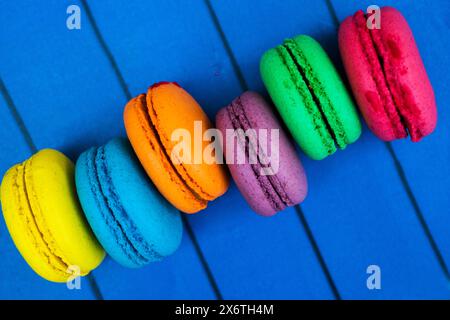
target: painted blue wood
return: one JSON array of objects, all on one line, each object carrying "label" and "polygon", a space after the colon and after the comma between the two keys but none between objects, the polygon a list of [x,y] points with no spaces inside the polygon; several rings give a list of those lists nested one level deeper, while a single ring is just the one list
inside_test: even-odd
[{"label": "painted blue wood", "polygon": [[119,267],[115,261],[108,257],[103,263],[95,272],[96,278],[102,290],[102,293],[105,299],[215,299],[214,295],[203,271],[195,251],[188,236],[184,233],[182,244],[175,254],[160,262],[153,263],[143,268],[137,269],[130,269]]},{"label": "painted blue wood", "polygon": [[3,96],[0,91],[0,136],[3,142],[2,145],[2,152],[0,152],[0,176],[3,176],[10,167],[26,159],[30,155],[30,151],[22,134],[15,121]]},{"label": "painted blue wood", "polygon": [[[68,290],[65,284],[57,284],[46,281],[35,274],[20,255],[15,247],[4,222],[2,214],[0,220],[0,285],[0,299],[93,299],[94,297],[88,283],[82,283],[81,290]],[[29,157],[31,153],[13,117],[3,96],[0,93],[0,138],[2,142],[2,151],[0,154],[0,175],[2,176],[11,166],[24,160]]]},{"label": "painted blue wood", "polygon": [[[384,144],[364,128],[363,135],[357,143],[323,161],[313,161],[303,156],[310,184],[310,194],[302,207],[333,278],[343,298],[373,299],[390,298],[448,298],[450,294],[447,281],[417,219],[391,158]],[[259,60],[264,51],[280,43],[284,38],[305,33],[317,38],[338,62],[336,29],[325,1],[259,1],[257,5],[250,1],[226,1],[212,1],[216,13],[246,81],[252,89],[264,91],[258,70]],[[379,265],[382,272],[382,290],[368,290],[366,286],[366,268],[371,264]]]},{"label": "painted blue wood", "polygon": [[[116,1],[112,7],[108,1],[90,1],[92,12],[133,95],[144,92],[148,85],[156,81],[167,80],[176,80],[195,97],[213,119],[218,109],[228,103],[242,91],[204,2],[198,1],[162,1],[157,3],[145,1]],[[255,215],[248,207],[233,184],[225,195],[211,204],[208,209],[189,218],[200,245],[224,298],[332,298],[330,290],[300,223],[293,210],[289,210],[274,219],[264,219]],[[130,288],[140,286],[131,278]],[[186,268],[182,262],[178,268]]]},{"label": "painted blue wood", "polygon": [[[0,30],[1,47],[0,72],[3,79],[38,148],[50,147],[58,149],[75,159],[84,150],[93,145],[102,144],[112,137],[124,134],[122,119],[123,107],[126,100],[109,62],[96,39],[92,28],[83,12],[81,30],[67,30],[66,25],[66,8],[71,4],[82,5],[77,1],[59,1],[53,0],[44,4],[30,1],[12,1],[1,4],[0,19],[5,27]],[[203,269],[198,258],[193,252],[192,243],[186,235],[179,252],[159,267],[145,268],[130,276],[131,272],[115,263],[106,262],[95,275],[99,280],[100,289],[105,297],[124,298],[138,296],[143,298],[176,297],[194,297],[213,298],[212,292]],[[24,287],[24,292],[32,290],[43,296],[54,297],[64,297],[68,294],[61,294],[36,276],[32,276],[26,267],[15,259],[1,264],[1,296],[9,296],[9,291],[18,289],[14,281],[23,284],[29,282],[29,287]],[[15,139],[3,139],[10,149],[15,147]],[[18,269],[17,276],[11,276],[3,283],[3,277]],[[10,241],[0,245],[12,247]],[[173,270],[181,269],[175,278]],[[135,284],[132,288],[124,279]],[[10,295],[17,298],[21,295]],[[126,37],[121,39],[126,43]],[[143,41],[145,36],[141,34]]]},{"label": "painted blue wood", "polygon": [[[385,146],[365,129],[362,139],[356,144],[324,161],[317,162],[302,158],[307,170],[311,190],[303,209],[337,287],[344,298],[449,298],[449,293],[445,278],[419,223]],[[6,27],[0,30],[0,72],[38,148],[56,147],[73,158],[89,146],[106,142],[111,137],[124,134],[121,116],[126,97],[82,10],[82,30],[70,31],[65,28],[66,6],[79,1],[50,1],[45,4],[28,1],[1,3],[0,18]],[[143,92],[150,83],[165,79],[178,81],[198,99],[210,116],[241,92],[238,80],[203,1],[126,2],[101,0],[89,2],[100,29],[116,60],[132,95]],[[271,219],[258,218],[247,206],[233,184],[225,196],[212,203],[206,211],[189,218],[204,254],[224,298],[333,298],[297,216],[291,209]],[[279,43],[283,38],[305,32],[316,37],[339,63],[335,27],[324,2],[312,1],[241,1],[213,1],[213,6],[250,88],[264,92],[258,71],[259,59],[264,50]],[[173,257],[140,270],[126,270],[109,259],[94,273],[105,298],[214,298],[213,293],[190,240],[185,233],[181,248]],[[421,209],[446,260],[449,256],[448,221],[448,171],[449,149],[439,136],[448,137],[448,114],[440,107],[438,128],[434,135],[417,145],[404,141],[393,144]],[[409,17],[436,92],[439,107],[449,101],[446,69],[439,66],[448,65],[448,57],[442,54],[449,46],[448,36],[430,45],[430,39],[448,32],[448,5],[437,2],[416,1],[407,6],[405,1],[398,5],[402,11],[415,13]],[[62,285],[51,284],[34,275],[18,254],[9,238],[4,223],[0,221],[0,254],[2,258],[0,282],[0,298],[93,298],[86,281],[81,291],[69,291]],[[5,141],[0,158],[1,174],[11,165],[27,157],[29,152],[4,102],[0,101],[0,137]],[[365,269],[370,264],[379,264],[382,270],[382,291],[367,291]],[[333,1],[340,19],[356,9],[355,3]]]},{"label": "painted blue wood", "polygon": [[[414,144],[408,139],[397,141],[392,144],[406,174],[407,179],[427,224],[445,261],[447,268],[450,268],[450,234],[447,229],[450,224],[450,196],[449,192],[450,180],[450,142],[447,138],[450,134],[450,114],[447,107],[450,100],[450,77],[446,66],[450,65],[450,58],[447,53],[450,47],[449,27],[450,5],[448,1],[423,1],[384,1],[378,4],[381,6],[386,5],[394,6],[402,12],[410,25],[412,29],[426,68],[434,89],[438,107],[438,124],[435,132],[430,136],[423,139],[420,143]],[[352,14],[359,9],[365,9],[372,3],[368,1],[362,1],[357,4],[346,1],[333,1],[333,5],[340,20]]]}]

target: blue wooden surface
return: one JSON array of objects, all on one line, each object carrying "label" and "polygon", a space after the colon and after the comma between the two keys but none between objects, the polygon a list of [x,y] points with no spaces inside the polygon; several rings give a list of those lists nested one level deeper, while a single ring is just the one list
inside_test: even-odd
[{"label": "blue wooden surface", "polygon": [[[365,128],[361,139],[344,151],[320,162],[310,160],[301,154],[310,185],[310,194],[300,210],[290,209],[273,218],[261,218],[251,212],[235,186],[203,212],[186,218],[188,229],[178,252],[164,261],[138,270],[126,270],[108,258],[93,274],[102,297],[114,299],[126,298],[195,299],[206,298],[320,298],[325,299],[450,298],[448,267],[450,263],[450,218],[449,175],[450,148],[448,144],[450,117],[445,107],[450,101],[447,70],[441,66],[449,65],[449,6],[446,1],[395,1],[396,6],[404,12],[414,32],[437,96],[439,121],[436,132],[419,144],[403,141],[387,144],[378,140]],[[0,156],[0,175],[13,164],[29,156],[33,148],[54,147],[64,152],[74,159],[87,147],[104,143],[113,136],[124,135],[122,112],[128,97],[142,92],[153,82],[163,80],[177,81],[196,98],[212,118],[217,110],[248,88],[265,93],[258,72],[259,59],[262,53],[287,37],[302,33],[310,34],[319,40],[342,70],[337,45],[335,18],[341,20],[369,2],[339,1],[238,1],[115,1],[99,0],[86,2],[53,0],[39,3],[21,0],[0,3],[0,74],[4,87],[0,102],[0,137],[3,141]],[[82,290],[67,290],[65,285],[50,284],[34,275],[16,251],[2,220],[0,228],[0,298],[99,298],[90,282],[84,280]],[[70,31],[65,27],[66,7],[75,3],[82,8],[82,29]],[[382,290],[372,291],[366,288],[366,267],[372,264],[380,265],[382,272]]]}]

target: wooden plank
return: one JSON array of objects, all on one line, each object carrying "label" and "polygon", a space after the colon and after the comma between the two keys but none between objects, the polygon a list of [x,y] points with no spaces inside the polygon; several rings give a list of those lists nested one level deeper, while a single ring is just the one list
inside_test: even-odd
[{"label": "wooden plank", "polygon": [[30,150],[19,128],[7,102],[6,102],[9,97],[0,79],[0,104],[0,136],[3,142],[2,145],[2,152],[0,152],[0,176],[2,177],[10,167],[24,160],[30,156]]},{"label": "wooden plank", "polygon": [[[445,110],[450,100],[449,82],[443,79],[449,79],[447,69],[442,67],[450,64],[450,58],[446,53],[450,48],[450,42],[447,35],[449,26],[450,4],[446,1],[427,1],[423,0],[411,2],[403,0],[401,1],[383,1],[377,4],[381,6],[389,5],[395,7],[403,13],[413,31],[426,68],[434,89],[438,107],[438,125],[435,132],[430,136],[423,139],[420,143],[414,144],[408,139],[392,142],[392,147],[401,164],[407,183],[410,187],[419,209],[432,236],[443,259],[443,268],[448,270],[450,263],[450,234],[447,229],[450,224],[450,197],[448,192],[450,184],[450,169],[448,165],[450,158],[450,141],[445,138],[450,136],[450,115]],[[333,0],[333,6],[340,21],[344,19],[359,9],[365,10],[371,3],[370,1],[362,1],[357,4],[346,1],[339,1]]]},{"label": "wooden plank", "polygon": [[[157,3],[145,1],[117,1],[113,7],[106,1],[90,2],[93,14],[104,37],[114,56],[132,95],[145,91],[148,85],[155,81],[168,80],[178,81],[199,101],[212,119],[218,109],[228,103],[242,91],[204,2],[198,1],[166,1]],[[290,209],[274,219],[264,219],[255,215],[248,207],[234,185],[223,197],[217,200],[205,211],[189,218],[201,248],[224,298],[332,298],[331,292],[307,238],[294,211]],[[179,269],[186,268],[181,262]]]},{"label": "wooden plank", "polygon": [[[323,161],[318,162],[303,158],[310,184],[309,196],[302,207],[333,278],[343,298],[373,299],[384,298],[447,298],[449,294],[447,281],[415,215],[413,207],[402,185],[391,158],[383,143],[376,139],[364,128],[363,135],[357,143]],[[284,38],[303,33],[311,35],[320,41],[336,60],[337,54],[336,28],[325,1],[317,2],[292,0],[283,2],[266,0],[259,1],[256,7],[252,1],[213,1],[213,6],[234,55],[249,87],[260,91],[264,90],[259,75],[258,66],[259,60],[264,51],[280,43]],[[380,266],[382,274],[382,290],[368,290],[366,268],[374,264]]]},{"label": "wooden plank", "polygon": [[[46,2],[45,8],[39,3],[25,3],[18,1],[3,3],[0,18],[5,27],[0,30],[2,45],[0,68],[3,79],[38,148],[51,147],[58,149],[75,159],[82,151],[91,146],[105,143],[110,138],[125,134],[122,122],[122,113],[126,98],[117,80],[110,64],[96,39],[92,28],[83,10],[81,30],[67,30],[65,21],[67,17],[66,10],[69,5],[74,4],[81,6],[81,2],[53,0]],[[186,235],[179,252],[159,267],[144,268],[130,276],[131,272],[114,263],[108,262],[94,273],[99,280],[100,289],[105,297],[135,297],[138,293],[140,298],[181,297],[198,297],[209,298],[213,297],[207,278],[198,258],[195,254],[192,243]],[[41,282],[33,288],[38,292],[49,285]],[[27,281],[33,277],[23,276],[18,281]],[[18,263],[13,266],[23,272],[21,265]],[[173,276],[173,270],[178,270],[177,277]],[[121,39],[126,43],[126,37]]]}]

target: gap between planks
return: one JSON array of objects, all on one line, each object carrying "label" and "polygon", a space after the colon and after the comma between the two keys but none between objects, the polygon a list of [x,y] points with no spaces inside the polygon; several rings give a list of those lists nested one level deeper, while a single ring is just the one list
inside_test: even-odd
[{"label": "gap between planks", "polygon": [[[400,179],[403,188],[414,210],[415,215],[418,220],[422,230],[423,231],[435,257],[437,260],[439,265],[447,280],[450,281],[450,271],[437,244],[427,223],[424,215],[413,192],[402,165],[396,154],[391,142],[385,142],[384,144],[389,153],[389,155],[395,166],[397,175]],[[339,28],[340,22],[335,8],[331,0],[324,0],[337,30]]]},{"label": "gap between planks", "polygon": [[[309,242],[318,261],[322,271],[333,295],[336,300],[341,300],[340,294],[328,268],[324,258],[309,226],[306,218],[299,204],[294,206],[294,207],[302,227],[307,236]],[[239,81],[242,91],[247,91],[249,88],[243,75],[241,69],[223,29],[212,5],[210,0],[204,0],[214,25],[219,35],[233,68],[235,74]]]},{"label": "gap between planks", "polygon": [[[100,45],[103,52],[106,56],[116,76],[122,90],[129,101],[132,97],[131,93],[126,83],[122,73],[109,47],[104,39],[88,4],[86,0],[81,0],[81,3],[84,8],[90,24],[92,27],[96,38]],[[183,223],[190,239],[193,245],[198,258],[206,274],[208,281],[217,300],[223,300],[223,297],[212,272],[197,240],[188,220],[183,212],[179,212],[182,216]]]},{"label": "gap between planks", "polygon": [[[28,129],[27,128],[11,96],[2,79],[0,77],[0,91],[3,97],[6,102],[8,108],[13,117],[15,122],[24,138],[27,146],[31,154],[37,153],[37,148]],[[97,300],[104,300],[104,299],[94,275],[92,273],[87,276],[87,278],[91,291],[96,299]]]}]

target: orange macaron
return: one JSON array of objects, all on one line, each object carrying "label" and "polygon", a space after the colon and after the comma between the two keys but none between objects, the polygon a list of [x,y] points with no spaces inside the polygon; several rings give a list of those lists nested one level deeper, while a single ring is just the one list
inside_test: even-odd
[{"label": "orange macaron", "polygon": [[[192,156],[200,146],[202,151],[212,142],[203,140],[204,133],[213,126],[207,116],[194,98],[177,84],[170,82],[160,82],[150,87],[146,94],[142,94],[130,100],[124,110],[124,121],[127,134],[135,152],[147,173],[163,196],[179,210],[186,213],[195,213],[205,208],[208,202],[224,194],[228,187],[229,179],[224,166],[215,162],[206,161],[187,161],[178,159],[174,150],[179,145],[179,141],[172,139],[176,133],[183,133],[189,137],[189,145]],[[200,135],[201,143],[195,147],[195,137],[198,141]]]}]

